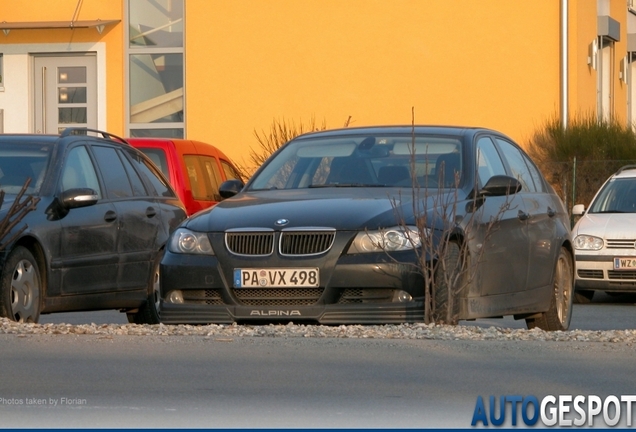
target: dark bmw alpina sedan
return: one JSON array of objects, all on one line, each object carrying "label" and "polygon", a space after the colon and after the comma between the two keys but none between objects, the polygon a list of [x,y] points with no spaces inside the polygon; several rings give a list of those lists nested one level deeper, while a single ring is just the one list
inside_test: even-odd
[{"label": "dark bmw alpina sedan", "polygon": [[573,259],[568,217],[563,203],[522,149],[502,133],[482,128],[389,126],[333,130],[304,134],[285,144],[264,163],[245,186],[237,181],[224,182],[221,193],[228,199],[186,220],[172,235],[160,267],[162,276],[160,315],[164,323],[297,322],[332,324],[363,323],[395,323],[425,321],[455,323],[460,320],[510,315],[526,320],[528,326],[552,330],[568,329],[572,311]]},{"label": "dark bmw alpina sedan", "polygon": [[[104,132],[69,127],[59,135],[24,134],[20,135],[0,135],[0,195],[3,199],[0,211],[0,233],[5,234],[0,241],[0,316],[21,322],[37,322],[41,314],[60,312],[105,309],[117,309],[126,313],[132,323],[158,323],[159,279],[159,263],[169,235],[186,216],[183,206],[165,179],[147,157],[121,139]],[[30,203],[36,207],[21,219],[19,203]],[[100,137],[87,134],[97,132]]]}]

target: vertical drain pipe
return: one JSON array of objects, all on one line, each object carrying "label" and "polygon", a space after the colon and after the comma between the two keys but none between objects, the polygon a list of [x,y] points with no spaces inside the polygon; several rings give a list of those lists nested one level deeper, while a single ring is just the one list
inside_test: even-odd
[{"label": "vertical drain pipe", "polygon": [[561,78],[561,112],[562,128],[567,130],[569,113],[568,110],[568,0],[561,0]]}]

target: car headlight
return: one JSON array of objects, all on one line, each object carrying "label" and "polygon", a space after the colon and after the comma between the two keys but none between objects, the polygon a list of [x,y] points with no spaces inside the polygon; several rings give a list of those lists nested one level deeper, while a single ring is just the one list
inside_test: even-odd
[{"label": "car headlight", "polygon": [[603,239],[598,237],[586,235],[578,235],[574,240],[574,245],[575,249],[580,250],[598,250],[602,249],[604,244]]},{"label": "car headlight", "polygon": [[179,228],[173,233],[168,246],[169,252],[184,254],[201,254],[214,255],[214,252],[208,238],[207,234],[205,233],[194,232],[184,228]]},{"label": "car headlight", "polygon": [[[358,233],[348,250],[349,254],[359,253],[382,252],[388,252],[410,250],[420,247],[422,243],[417,227],[411,226],[403,227],[399,226],[381,230],[373,231],[367,231]],[[423,234],[429,235],[428,231]]]}]

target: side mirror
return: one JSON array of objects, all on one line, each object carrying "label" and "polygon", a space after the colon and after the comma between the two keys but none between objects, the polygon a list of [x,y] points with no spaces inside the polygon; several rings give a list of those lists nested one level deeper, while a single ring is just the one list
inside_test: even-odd
[{"label": "side mirror", "polygon": [[236,179],[233,179],[224,181],[219,187],[219,193],[223,199],[232,197],[239,193],[244,187],[244,183],[240,180]]},{"label": "side mirror", "polygon": [[574,216],[583,215],[585,211],[585,205],[583,204],[576,204],[578,205],[574,205],[572,209],[572,215]]},{"label": "side mirror", "polygon": [[502,196],[515,194],[522,189],[521,183],[515,178],[503,175],[495,175],[489,179],[485,186],[480,192],[480,194],[490,196]]},{"label": "side mirror", "polygon": [[60,199],[64,208],[69,209],[84,207],[89,206],[96,204],[99,199],[99,197],[96,191],[92,189],[88,188],[75,188],[64,191],[61,195]]}]

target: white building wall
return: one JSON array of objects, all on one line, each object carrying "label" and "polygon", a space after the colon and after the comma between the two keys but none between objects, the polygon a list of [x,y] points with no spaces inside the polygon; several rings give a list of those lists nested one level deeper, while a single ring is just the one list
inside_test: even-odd
[{"label": "white building wall", "polygon": [[97,70],[97,117],[98,129],[106,130],[107,109],[106,104],[106,45],[102,42],[98,43],[42,44],[0,44],[0,50],[3,54],[3,91],[0,91],[0,109],[4,110],[4,133],[34,133],[34,126],[33,61],[32,56],[36,54],[70,54],[82,52],[96,52]]}]

